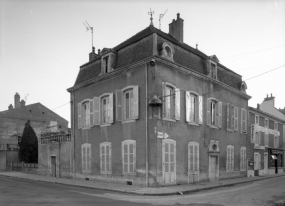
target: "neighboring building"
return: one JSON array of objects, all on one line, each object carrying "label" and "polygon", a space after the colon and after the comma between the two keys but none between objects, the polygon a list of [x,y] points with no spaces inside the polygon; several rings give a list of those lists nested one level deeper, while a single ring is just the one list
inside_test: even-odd
[{"label": "neighboring building", "polygon": [[[5,169],[6,165],[6,161],[11,162],[19,162],[18,155],[18,145],[21,140],[21,138],[26,122],[30,119],[30,123],[39,139],[42,131],[47,127],[53,125],[61,125],[67,128],[68,126],[68,121],[64,119],[55,113],[44,106],[40,103],[26,105],[24,100],[20,101],[20,96],[17,92],[14,97],[14,107],[10,104],[8,110],[0,112],[0,169]],[[39,149],[39,163],[42,161],[41,156],[45,151]]]},{"label": "neighboring building", "polygon": [[162,32],[151,25],[112,49],[105,48],[96,54],[94,50],[89,54],[89,62],[81,66],[74,86],[68,89],[71,95],[72,136],[74,141],[74,166],[73,171],[76,178],[103,179],[109,181],[127,182],[129,184],[139,184],[149,186],[154,186],[191,183],[201,181],[213,181],[226,178],[246,176],[246,150],[248,102],[250,98],[246,93],[247,86],[242,80],[241,76],[222,65],[216,56],[208,56],[200,51],[189,46],[183,42],[183,21],[178,14],[176,19],[169,26],[169,34]]},{"label": "neighboring building", "polygon": [[257,109],[249,106],[249,125],[250,137],[248,140],[248,153],[249,163],[248,172],[248,176],[255,176],[271,174],[279,173],[283,173],[284,165],[284,152],[283,145],[284,145],[282,137],[284,132],[283,127],[285,121],[273,115],[268,113],[261,110],[258,105]]}]

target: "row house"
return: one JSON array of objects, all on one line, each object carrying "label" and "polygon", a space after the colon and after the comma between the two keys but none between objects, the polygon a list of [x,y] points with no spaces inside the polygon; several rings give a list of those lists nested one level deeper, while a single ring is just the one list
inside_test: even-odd
[{"label": "row house", "polygon": [[249,128],[250,134],[248,140],[248,151],[249,149],[248,157],[249,161],[248,172],[248,177],[255,176],[282,173],[284,172],[284,161],[283,136],[283,126],[285,121],[279,118],[261,110],[258,104],[257,108],[249,107]]},{"label": "row house", "polygon": [[169,33],[165,33],[151,25],[112,49],[106,48],[96,54],[94,49],[89,55],[89,62],[81,66],[74,86],[68,89],[71,96],[71,119],[74,156],[73,161],[73,173],[76,178],[98,179],[150,186],[156,186],[192,183],[202,181],[214,181],[227,178],[246,176],[246,147],[248,104],[250,96],[246,94],[247,85],[242,80],[241,76],[221,64],[216,56],[208,56],[202,52],[189,46],[183,42],[183,20],[177,13],[177,19],[169,24]]}]

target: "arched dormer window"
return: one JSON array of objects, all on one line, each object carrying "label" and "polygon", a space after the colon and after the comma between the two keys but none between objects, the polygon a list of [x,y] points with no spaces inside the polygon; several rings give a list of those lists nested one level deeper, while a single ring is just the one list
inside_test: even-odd
[{"label": "arched dormer window", "polygon": [[168,42],[164,42],[162,46],[161,56],[172,61],[173,61],[173,56],[175,52],[173,47],[172,44],[171,44]]}]

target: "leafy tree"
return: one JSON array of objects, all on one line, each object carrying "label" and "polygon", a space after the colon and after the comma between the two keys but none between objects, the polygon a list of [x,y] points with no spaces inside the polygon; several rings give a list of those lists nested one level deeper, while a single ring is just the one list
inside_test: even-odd
[{"label": "leafy tree", "polygon": [[29,119],[25,124],[25,126],[20,143],[19,156],[20,161],[22,161],[26,163],[37,163],[38,161],[38,142],[37,137],[34,130],[33,129],[30,124],[30,123]]}]

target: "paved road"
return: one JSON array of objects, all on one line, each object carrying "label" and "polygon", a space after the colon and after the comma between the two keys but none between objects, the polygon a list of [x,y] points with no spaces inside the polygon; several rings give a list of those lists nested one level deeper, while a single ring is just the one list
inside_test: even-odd
[{"label": "paved road", "polygon": [[189,195],[179,196],[166,196],[162,197],[146,196],[137,196],[92,189],[42,182],[0,176],[0,205],[6,206],[13,205],[30,206],[39,205],[43,206],[48,205],[79,206],[84,205],[100,205],[104,206],[111,205],[135,205],[185,205],[189,206],[212,205],[218,206],[239,205],[251,206],[252,205],[274,205],[278,206],[285,205],[285,176],[249,183],[239,185],[231,187],[226,187],[208,191],[201,192]]}]

